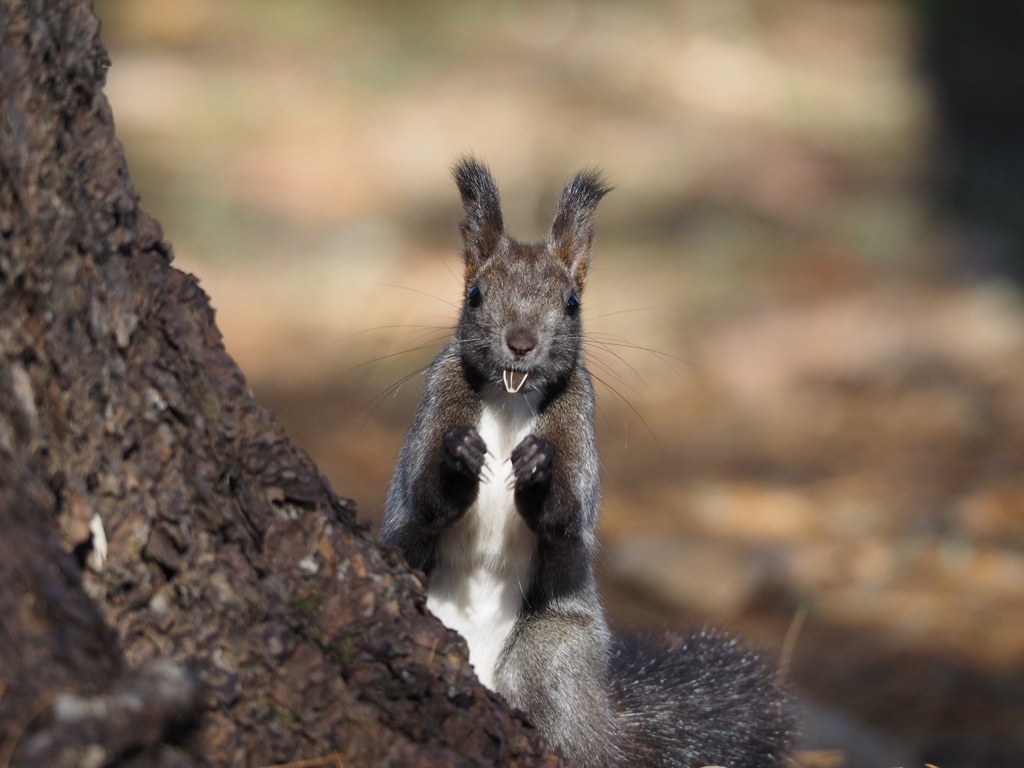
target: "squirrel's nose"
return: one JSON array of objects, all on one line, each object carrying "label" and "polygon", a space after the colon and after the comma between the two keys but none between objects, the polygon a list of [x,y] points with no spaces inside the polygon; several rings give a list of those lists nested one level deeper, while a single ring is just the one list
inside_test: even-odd
[{"label": "squirrel's nose", "polygon": [[524,356],[534,349],[537,345],[538,340],[536,333],[528,329],[514,329],[506,333],[506,343],[509,349],[518,357]]}]

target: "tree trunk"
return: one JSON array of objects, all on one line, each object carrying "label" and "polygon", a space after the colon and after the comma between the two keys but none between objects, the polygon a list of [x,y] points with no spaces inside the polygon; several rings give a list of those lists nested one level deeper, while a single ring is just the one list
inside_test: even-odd
[{"label": "tree trunk", "polygon": [[533,731],[473,678],[463,641],[426,614],[422,581],[393,550],[381,549],[356,521],[352,503],[337,496],[307,456],[292,446],[271,414],[259,407],[223,346],[207,299],[194,278],[176,270],[158,224],[140,209],[101,88],[108,62],[88,0],[0,0],[0,765],[268,765],[325,756],[324,765],[561,765]]}]

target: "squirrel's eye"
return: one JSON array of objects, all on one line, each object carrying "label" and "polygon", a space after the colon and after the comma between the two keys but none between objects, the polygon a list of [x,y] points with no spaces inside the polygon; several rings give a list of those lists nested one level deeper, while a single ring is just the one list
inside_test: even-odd
[{"label": "squirrel's eye", "polygon": [[471,288],[468,295],[468,302],[469,306],[475,308],[480,306],[482,302],[482,295],[478,286],[474,284]]},{"label": "squirrel's eye", "polygon": [[565,308],[567,314],[574,315],[578,312],[580,304],[576,293],[572,293],[566,303]]}]

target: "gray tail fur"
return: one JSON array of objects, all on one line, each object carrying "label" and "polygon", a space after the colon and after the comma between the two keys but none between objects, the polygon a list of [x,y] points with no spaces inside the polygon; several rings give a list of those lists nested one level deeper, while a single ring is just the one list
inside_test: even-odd
[{"label": "gray tail fur", "polygon": [[778,687],[769,668],[735,640],[709,629],[661,644],[638,638],[619,641],[612,657],[610,675],[622,730],[626,765],[695,768],[712,765],[733,768],[778,768],[785,765],[792,747],[794,729],[783,691]]}]

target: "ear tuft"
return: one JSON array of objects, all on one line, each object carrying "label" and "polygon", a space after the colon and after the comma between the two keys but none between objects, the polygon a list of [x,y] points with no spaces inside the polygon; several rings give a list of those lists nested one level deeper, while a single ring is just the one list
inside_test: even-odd
[{"label": "ear tuft", "polygon": [[607,185],[601,173],[597,169],[583,170],[569,181],[563,192],[549,236],[556,257],[564,264],[581,286],[584,282],[590,259],[590,252],[594,234],[594,213],[599,202],[613,188]]},{"label": "ear tuft", "polygon": [[495,250],[504,234],[504,227],[498,190],[488,169],[474,158],[468,156],[458,159],[452,169],[452,175],[460,192],[466,216],[459,229],[462,233],[467,274],[474,274],[479,267]]}]

